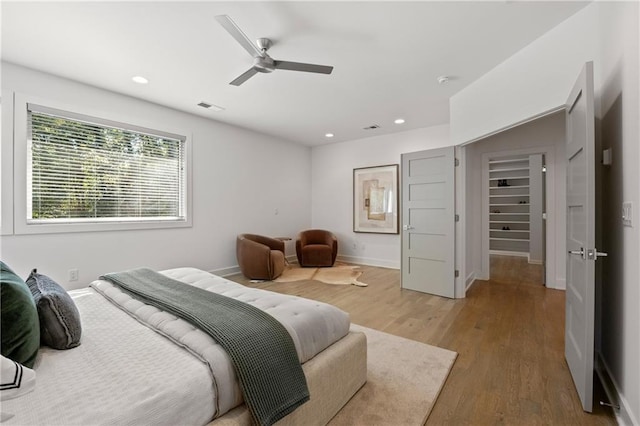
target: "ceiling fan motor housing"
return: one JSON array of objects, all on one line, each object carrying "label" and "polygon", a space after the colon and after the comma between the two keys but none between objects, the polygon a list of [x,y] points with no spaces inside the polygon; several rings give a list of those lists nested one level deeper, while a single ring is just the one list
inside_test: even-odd
[{"label": "ceiling fan motor housing", "polygon": [[257,71],[263,73],[271,73],[275,68],[274,60],[268,56],[262,57],[258,57],[254,59],[253,68]]}]

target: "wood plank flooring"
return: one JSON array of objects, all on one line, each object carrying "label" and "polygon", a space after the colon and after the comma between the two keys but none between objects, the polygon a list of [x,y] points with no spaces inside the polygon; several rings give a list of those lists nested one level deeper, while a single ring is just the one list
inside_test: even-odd
[{"label": "wood plank flooring", "polygon": [[[456,351],[459,355],[446,383],[427,421],[428,425],[615,425],[611,411],[596,404],[593,415],[583,412],[564,358],[564,291],[546,289],[541,283],[541,267],[529,265],[522,257],[491,256],[492,280],[478,281],[468,290],[466,299],[453,300],[401,289],[399,270],[361,266],[363,273],[359,280],[370,285],[365,287],[331,285],[314,281],[251,283],[240,274],[227,277],[245,285],[308,298],[332,304],[350,313],[352,322],[392,334]],[[596,393],[593,400],[597,403],[602,397]]]}]

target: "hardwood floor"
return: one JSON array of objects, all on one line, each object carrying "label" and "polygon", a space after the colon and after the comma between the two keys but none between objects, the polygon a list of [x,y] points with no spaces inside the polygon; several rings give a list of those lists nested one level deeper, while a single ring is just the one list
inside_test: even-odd
[{"label": "hardwood floor", "polygon": [[[352,322],[392,334],[456,351],[459,355],[426,424],[431,425],[488,425],[612,425],[616,423],[610,410],[596,405],[592,415],[583,412],[564,358],[564,291],[546,289],[541,283],[541,267],[529,265],[524,258],[491,256],[492,280],[478,281],[468,290],[466,299],[451,300],[400,288],[400,274],[398,270],[361,266],[363,273],[359,280],[369,284],[366,288],[324,284],[316,281],[251,283],[240,274],[228,278],[248,286],[299,296],[330,303],[350,313]],[[594,398],[597,404],[600,397],[597,393]]]}]

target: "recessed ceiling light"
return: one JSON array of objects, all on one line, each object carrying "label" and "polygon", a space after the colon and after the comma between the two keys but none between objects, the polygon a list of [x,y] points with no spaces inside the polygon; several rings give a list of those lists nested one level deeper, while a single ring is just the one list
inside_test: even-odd
[{"label": "recessed ceiling light", "polygon": [[394,123],[397,124],[401,124],[405,123],[405,120],[401,118],[399,118],[395,120]]},{"label": "recessed ceiling light", "polygon": [[450,78],[448,76],[444,75],[439,77],[438,76],[437,80],[439,84],[444,84],[449,82]]},{"label": "recessed ceiling light", "polygon": [[330,138],[334,137],[334,134],[332,133],[327,133],[326,132],[325,137]]},{"label": "recessed ceiling light", "polygon": [[142,84],[147,84],[150,82],[145,77],[139,76],[135,76],[131,78],[135,83]]}]

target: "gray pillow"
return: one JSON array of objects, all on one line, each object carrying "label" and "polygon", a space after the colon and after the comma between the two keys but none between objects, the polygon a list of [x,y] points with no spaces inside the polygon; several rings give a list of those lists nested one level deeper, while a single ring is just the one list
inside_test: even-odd
[{"label": "gray pillow", "polygon": [[41,343],[55,349],[69,349],[80,345],[81,331],[80,315],[74,302],[64,288],[48,277],[40,274],[34,269],[26,281],[33,296],[37,308],[40,326]]}]

